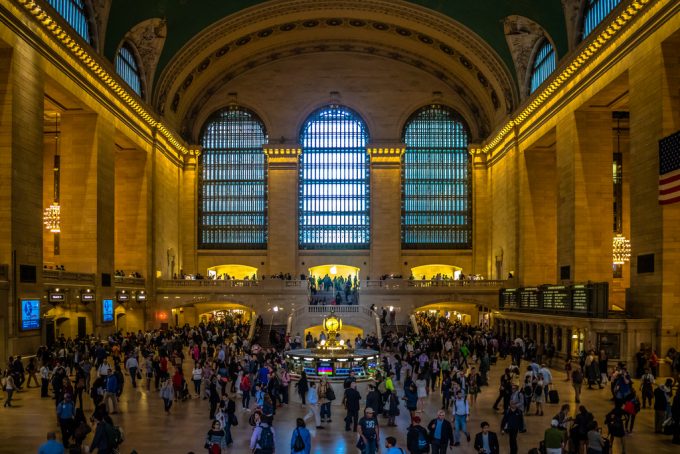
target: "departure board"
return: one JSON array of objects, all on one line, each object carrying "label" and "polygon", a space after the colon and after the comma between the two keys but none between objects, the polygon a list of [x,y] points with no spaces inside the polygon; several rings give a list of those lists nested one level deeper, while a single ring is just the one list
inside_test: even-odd
[{"label": "departure board", "polygon": [[504,309],[514,309],[518,307],[517,302],[517,289],[502,289],[500,292],[500,307]]},{"label": "departure board", "polygon": [[544,309],[562,310],[568,310],[569,308],[570,290],[565,286],[545,286],[542,288],[543,306]]},{"label": "departure board", "polygon": [[590,300],[590,289],[585,285],[573,285],[572,288],[572,311],[587,312],[588,310],[588,304]]},{"label": "departure board", "polygon": [[539,294],[539,289],[535,287],[531,287],[527,288],[520,288],[519,293],[520,307],[522,308],[535,309],[540,307]]}]

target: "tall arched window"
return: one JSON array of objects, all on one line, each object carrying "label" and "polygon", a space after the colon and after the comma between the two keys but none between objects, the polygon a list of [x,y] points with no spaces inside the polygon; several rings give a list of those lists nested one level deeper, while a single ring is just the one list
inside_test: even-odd
[{"label": "tall arched window", "polygon": [[85,41],[92,45],[93,42],[92,35],[90,29],[88,19],[83,0],[48,0],[49,3]]},{"label": "tall arched window", "polygon": [[555,69],[556,63],[556,58],[554,49],[551,43],[546,38],[540,43],[534,58],[531,75],[530,86],[530,93],[532,93],[546,80]]},{"label": "tall arched window", "polygon": [[230,107],[217,112],[205,124],[201,138],[202,148],[199,188],[199,249],[265,249],[267,245],[266,160],[262,147],[267,141],[267,134],[263,123],[254,113],[238,107]]},{"label": "tall arched window", "polygon": [[405,125],[402,139],[406,145],[402,169],[402,247],[406,249],[439,249],[443,248],[462,249],[470,248],[472,243],[472,211],[470,158],[468,150],[468,131],[463,120],[453,111],[446,106],[432,105],[423,108],[414,113]]},{"label": "tall arched window", "polygon": [[299,247],[305,249],[363,249],[368,248],[370,237],[369,208],[369,159],[366,149],[369,137],[366,125],[356,113],[345,107],[331,105],[318,110],[309,117],[302,128],[300,139],[302,150],[299,180]]},{"label": "tall arched window", "polygon": [[582,39],[585,39],[620,2],[622,0],[586,0],[585,11],[584,10],[583,22]]},{"label": "tall arched window", "polygon": [[136,93],[140,96],[142,96],[142,85],[139,67],[137,60],[129,43],[125,42],[120,48],[116,56],[115,63],[116,71],[130,87]]}]

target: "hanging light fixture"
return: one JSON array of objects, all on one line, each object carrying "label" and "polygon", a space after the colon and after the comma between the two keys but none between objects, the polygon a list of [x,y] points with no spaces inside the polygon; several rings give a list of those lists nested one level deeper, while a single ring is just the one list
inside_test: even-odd
[{"label": "hanging light fixture", "polygon": [[613,239],[613,264],[617,265],[621,265],[630,260],[631,252],[631,246],[630,241],[621,234],[617,234]]},{"label": "hanging light fixture", "polygon": [[[60,133],[58,119],[59,121],[59,113],[55,113],[55,149],[53,171],[53,188],[54,196],[53,203],[44,210],[43,215],[43,222],[47,230],[55,234],[59,234],[61,225],[59,196],[60,194],[60,170],[59,137]],[[55,235],[55,255],[59,253],[59,239],[58,235]]]}]

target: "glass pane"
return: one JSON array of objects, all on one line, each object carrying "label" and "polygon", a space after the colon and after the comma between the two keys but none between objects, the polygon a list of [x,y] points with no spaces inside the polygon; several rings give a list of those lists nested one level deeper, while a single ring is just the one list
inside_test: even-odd
[{"label": "glass pane", "polygon": [[85,41],[91,44],[92,42],[84,4],[82,0],[48,0],[49,3]]},{"label": "glass pane", "polygon": [[583,23],[583,29],[582,38],[585,39],[602,21],[620,2],[622,0],[587,0]]},{"label": "glass pane", "polygon": [[141,80],[138,66],[132,50],[125,43],[120,49],[116,57],[116,61],[115,61],[117,73],[123,78],[133,91],[135,91],[138,95],[142,96]]},{"label": "glass pane", "polygon": [[303,127],[300,140],[302,151],[300,170],[300,196],[299,243],[302,249],[352,248],[359,249],[368,248],[370,231],[369,214],[369,158],[365,148],[369,140],[366,126],[359,116],[345,107],[330,106],[313,113]]},{"label": "glass pane", "polygon": [[465,249],[471,247],[472,237],[470,160],[468,150],[468,132],[462,120],[451,110],[443,106],[433,105],[422,109],[414,114],[405,127],[403,138],[406,148],[402,169],[402,247],[414,249],[425,248],[452,248]]},{"label": "glass pane", "polygon": [[555,69],[556,61],[554,49],[550,42],[546,40],[543,43],[536,54],[532,70],[530,89],[530,93],[532,93],[546,80]]},{"label": "glass pane", "polygon": [[262,147],[267,141],[267,135],[263,123],[252,113],[239,108],[230,108],[218,112],[204,126],[202,138],[203,152],[201,159],[199,190],[199,248],[208,249],[265,249],[267,244],[267,191],[266,158]]}]

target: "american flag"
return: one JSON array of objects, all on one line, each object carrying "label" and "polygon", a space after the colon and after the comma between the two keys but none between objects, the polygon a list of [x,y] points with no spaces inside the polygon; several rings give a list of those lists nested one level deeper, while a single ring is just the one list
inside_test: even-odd
[{"label": "american flag", "polygon": [[659,141],[659,203],[663,205],[675,203],[680,201],[680,131],[664,138]]}]

